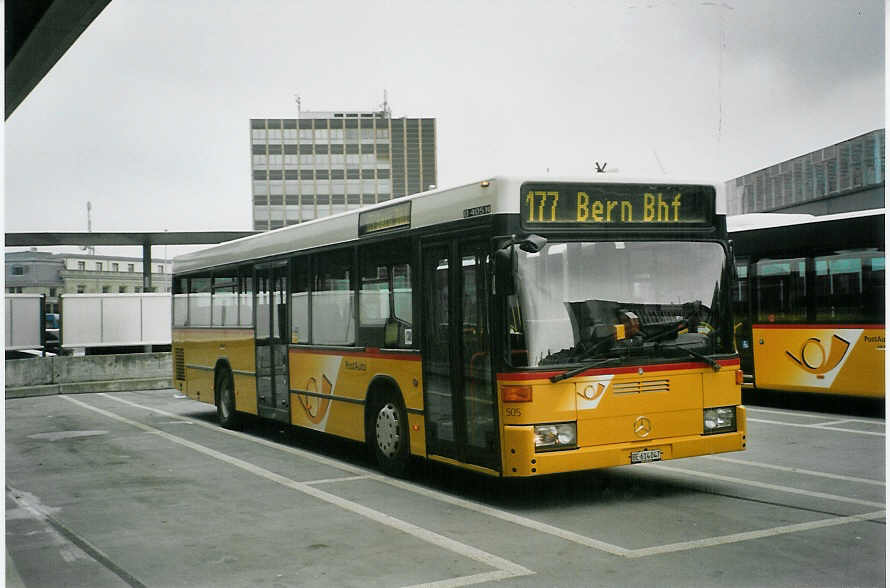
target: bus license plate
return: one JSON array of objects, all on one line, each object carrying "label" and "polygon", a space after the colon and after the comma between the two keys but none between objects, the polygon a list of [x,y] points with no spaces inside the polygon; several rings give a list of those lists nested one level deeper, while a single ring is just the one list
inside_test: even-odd
[{"label": "bus license plate", "polygon": [[662,459],[662,450],[645,450],[643,451],[637,451],[630,454],[630,464],[641,463],[645,463],[659,461]]}]

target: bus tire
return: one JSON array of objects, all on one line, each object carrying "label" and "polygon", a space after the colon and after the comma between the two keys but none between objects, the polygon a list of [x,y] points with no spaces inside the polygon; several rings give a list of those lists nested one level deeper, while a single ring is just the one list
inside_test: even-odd
[{"label": "bus tire", "polygon": [[387,391],[375,398],[368,415],[368,421],[366,429],[366,437],[370,452],[376,456],[376,460],[382,471],[390,475],[398,477],[404,476],[407,471],[410,459],[410,451],[409,432],[407,414],[401,400],[398,395],[391,391]]},{"label": "bus tire", "polygon": [[215,392],[218,418],[220,425],[224,428],[234,430],[240,428],[241,422],[241,415],[235,410],[235,401],[233,377],[230,370],[225,368],[218,371],[215,381]]}]

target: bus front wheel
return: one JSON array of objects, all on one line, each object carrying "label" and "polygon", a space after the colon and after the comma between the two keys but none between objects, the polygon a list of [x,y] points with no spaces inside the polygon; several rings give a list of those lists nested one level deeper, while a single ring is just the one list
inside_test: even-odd
[{"label": "bus front wheel", "polygon": [[406,473],[410,459],[408,421],[406,412],[401,402],[394,394],[390,392],[382,396],[379,401],[375,403],[369,417],[367,440],[372,453],[376,455],[377,462],[383,471],[394,476],[402,476]]}]

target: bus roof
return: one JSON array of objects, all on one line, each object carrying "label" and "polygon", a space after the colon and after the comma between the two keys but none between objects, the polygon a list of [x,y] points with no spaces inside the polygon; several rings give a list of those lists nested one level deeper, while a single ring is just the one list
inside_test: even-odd
[{"label": "bus roof", "polygon": [[679,184],[712,186],[716,193],[716,213],[726,214],[724,182],[669,178],[631,177],[608,174],[598,174],[592,177],[518,177],[498,176],[450,188],[435,189],[373,205],[355,209],[227,242],[174,258],[174,273],[188,272],[285,254],[300,250],[353,241],[358,238],[358,214],[411,202],[411,228],[426,227],[463,219],[470,211],[483,209],[485,214],[518,214],[520,205],[519,190],[523,182],[567,182],[633,184]]},{"label": "bus roof", "polygon": [[785,213],[752,213],[727,217],[727,229],[729,233],[803,224],[818,223],[871,216],[885,215],[885,208],[875,209],[816,216],[811,214]]}]

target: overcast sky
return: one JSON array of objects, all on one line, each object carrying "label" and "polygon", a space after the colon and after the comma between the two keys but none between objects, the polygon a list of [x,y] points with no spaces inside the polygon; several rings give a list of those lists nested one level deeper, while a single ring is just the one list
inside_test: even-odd
[{"label": "overcast sky", "polygon": [[598,160],[625,174],[687,176],[725,180],[884,126],[884,2],[880,0],[726,0],[431,1],[113,0],[7,121],[5,129],[5,231],[86,231],[86,201],[93,202],[93,231],[251,229],[249,118],[254,117],[296,118],[295,94],[301,95],[303,110],[370,110],[379,108],[386,88],[393,115],[436,117],[440,187],[506,174],[588,176]]}]

